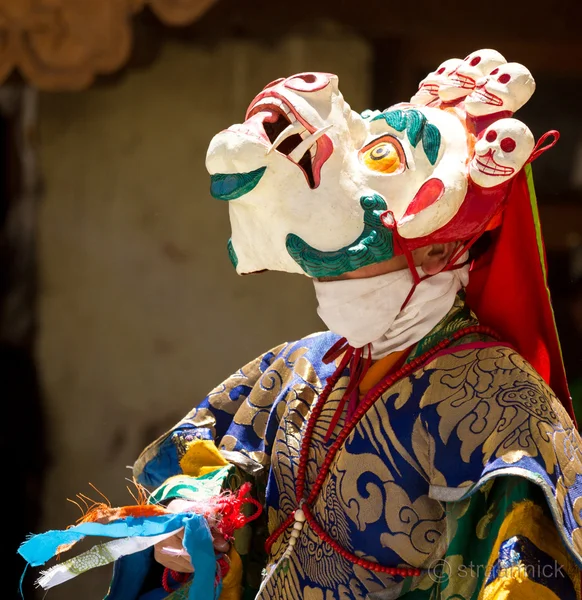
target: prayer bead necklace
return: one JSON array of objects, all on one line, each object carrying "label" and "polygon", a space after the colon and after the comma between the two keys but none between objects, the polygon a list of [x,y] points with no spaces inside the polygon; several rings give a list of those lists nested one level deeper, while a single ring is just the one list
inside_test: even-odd
[{"label": "prayer bead necklace", "polygon": [[337,453],[364,415],[385,392],[397,382],[420,368],[436,355],[461,338],[476,334],[486,335],[498,341],[500,337],[491,328],[477,325],[463,328],[399,369],[371,389],[352,415],[346,422],[328,451],[315,479],[311,490],[308,495],[305,488],[308,457],[314,430],[326,402],[342,375],[349,361],[349,356],[345,355],[335,372],[330,376],[308,419],[302,438],[296,482],[296,499],[298,506],[267,540],[265,546],[269,555],[274,542],[293,524],[288,545],[280,560],[284,560],[290,556],[306,522],[323,543],[327,544],[345,559],[370,571],[404,577],[420,576],[421,569],[413,567],[388,567],[353,554],[331,537],[319,524],[311,511],[311,507],[316,499],[330,470]]}]

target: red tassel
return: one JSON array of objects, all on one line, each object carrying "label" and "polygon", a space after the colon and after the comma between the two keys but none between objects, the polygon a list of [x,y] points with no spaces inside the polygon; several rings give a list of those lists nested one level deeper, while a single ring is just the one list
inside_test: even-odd
[{"label": "red tassel", "polygon": [[[259,517],[263,509],[261,504],[256,500],[248,495],[251,489],[251,484],[247,481],[239,489],[236,494],[232,493],[226,493],[222,495],[219,501],[219,511],[221,515],[220,521],[216,528],[219,532],[227,541],[233,538],[235,530],[239,529]],[[257,510],[250,516],[245,516],[242,509],[245,504],[251,504],[255,506]]]}]

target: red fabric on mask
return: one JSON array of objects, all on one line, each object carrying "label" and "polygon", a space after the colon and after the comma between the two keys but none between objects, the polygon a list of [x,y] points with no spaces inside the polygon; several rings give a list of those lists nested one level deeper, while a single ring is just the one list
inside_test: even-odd
[{"label": "red fabric on mask", "polygon": [[496,330],[504,339],[515,347],[549,385],[563,404],[570,415],[574,419],[571,397],[568,388],[562,357],[547,281],[547,264],[541,233],[531,167],[527,165],[514,179],[508,194],[501,225],[492,232],[494,247],[473,264],[467,289],[467,301],[479,319],[480,323]]}]

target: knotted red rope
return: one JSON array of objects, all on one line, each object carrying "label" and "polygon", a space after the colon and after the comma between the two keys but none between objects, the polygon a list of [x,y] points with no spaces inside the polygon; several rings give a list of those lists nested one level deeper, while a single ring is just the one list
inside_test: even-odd
[{"label": "knotted red rope", "polygon": [[[165,568],[163,573],[162,580],[162,584],[163,588],[167,593],[171,593],[180,587],[191,577],[191,573],[184,573]],[[172,585],[170,582],[170,577],[172,580]]]},{"label": "knotted red rope", "polygon": [[334,413],[324,439],[325,444],[328,442],[343,413],[346,403],[349,398],[348,409],[348,417],[355,412],[359,398],[359,384],[367,373],[372,363],[371,350],[371,344],[367,344],[364,348],[354,348],[348,344],[346,338],[340,338],[323,357],[322,361],[326,364],[330,363],[343,353],[343,357],[332,378],[337,382],[347,366],[349,369],[350,377],[348,385]]},{"label": "knotted red rope", "polygon": [[[228,541],[233,538],[234,532],[259,517],[262,512],[263,508],[260,502],[248,495],[251,489],[251,484],[247,481],[239,489],[236,494],[232,493],[224,493],[220,498],[218,503],[220,516],[220,520],[216,527],[217,531]],[[243,511],[244,504],[252,504],[257,509],[251,516],[246,516]]]}]

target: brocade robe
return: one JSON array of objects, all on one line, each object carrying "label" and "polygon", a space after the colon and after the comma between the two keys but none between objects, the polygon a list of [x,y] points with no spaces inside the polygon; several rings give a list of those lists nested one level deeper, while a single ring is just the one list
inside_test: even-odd
[{"label": "brocade robe", "polygon": [[[407,578],[371,572],[341,557],[305,524],[288,562],[276,569],[256,597],[262,600],[351,600],[404,598],[408,600],[470,600],[499,598],[580,599],[580,567],[582,563],[582,442],[567,413],[542,379],[516,351],[505,345],[476,335],[463,338],[379,395],[338,452],[311,511],[323,529],[353,554],[389,566],[414,566],[422,569],[421,577]],[[273,532],[297,506],[295,491],[300,445],[306,421],[335,365],[323,364],[322,357],[338,338],[327,331],[276,347],[245,366],[216,388],[169,432],[145,449],[135,465],[135,475],[142,484],[169,490],[168,479],[181,474],[190,450],[199,439],[213,440],[233,469],[229,486],[243,477],[252,478],[264,504],[268,533]],[[345,421],[342,415],[329,444],[323,439],[349,378],[346,370],[332,392],[315,427],[308,460],[306,491],[310,491],[327,451]],[[236,540],[244,556],[246,599],[255,597],[260,580],[252,564],[271,569],[287,548],[291,527],[273,545],[270,556],[258,557],[251,542]],[[459,299],[445,320],[411,351],[410,361],[458,329],[477,322]],[[122,574],[130,564],[117,567],[109,598],[128,600],[139,597],[139,585]],[[254,534],[255,548],[262,544],[260,523]],[[169,597],[186,598],[184,589]]]}]

